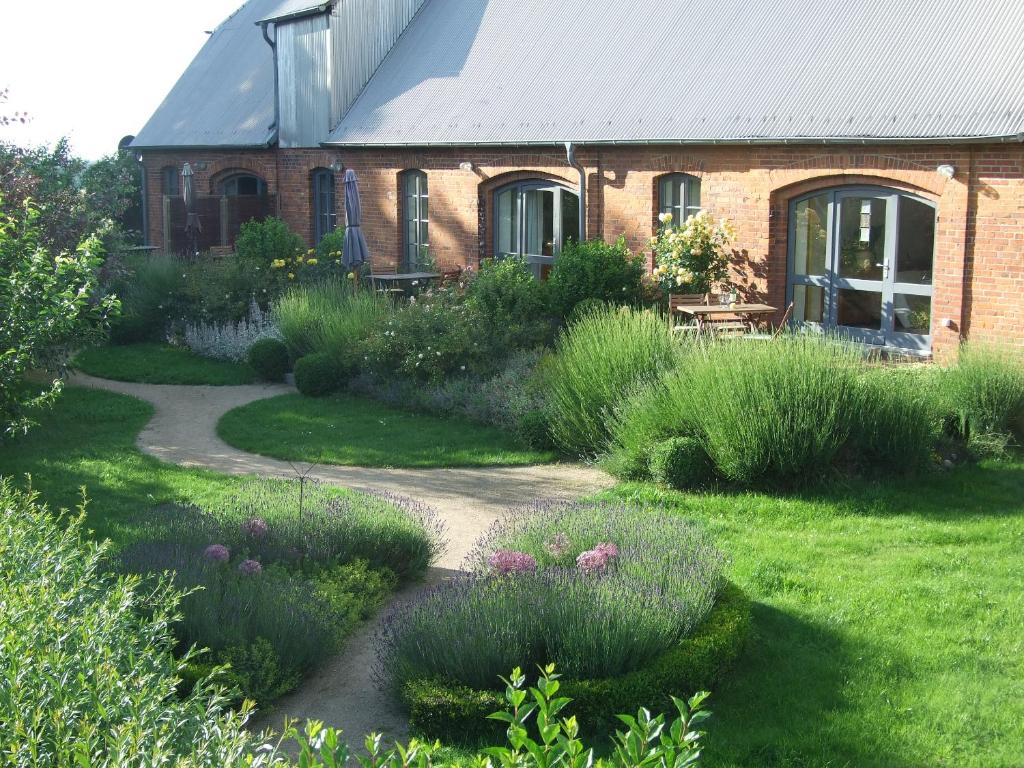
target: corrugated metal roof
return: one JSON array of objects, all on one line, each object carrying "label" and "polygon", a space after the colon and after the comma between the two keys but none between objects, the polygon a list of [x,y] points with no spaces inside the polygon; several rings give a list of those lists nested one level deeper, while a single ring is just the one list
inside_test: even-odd
[{"label": "corrugated metal roof", "polygon": [[1024,131],[1024,2],[1013,0],[807,0],[683,2],[679,0],[428,0],[331,136],[330,143],[388,145],[595,142],[841,141],[959,139],[1015,136]]},{"label": "corrugated metal roof", "polygon": [[271,124],[274,120],[273,61],[271,49],[264,40],[256,22],[281,5],[281,0],[251,0],[217,28],[154,114],[132,142],[132,148],[173,147],[238,147],[265,146],[275,137]]},{"label": "corrugated metal roof", "polygon": [[280,21],[323,12],[332,4],[332,0],[279,0],[276,7],[269,13],[258,20],[258,24],[273,21]]}]

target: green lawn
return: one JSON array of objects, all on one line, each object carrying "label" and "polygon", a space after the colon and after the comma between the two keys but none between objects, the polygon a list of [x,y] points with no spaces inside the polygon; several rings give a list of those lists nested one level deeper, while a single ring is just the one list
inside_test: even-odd
[{"label": "green lawn", "polygon": [[713,693],[707,768],[763,766],[887,767],[962,766],[1001,768],[1024,764],[1024,463],[990,463],[884,487],[863,483],[803,497],[781,498],[759,494],[679,494],[644,485],[619,486],[609,496],[671,505],[679,514],[705,521],[731,559],[731,577],[755,599],[753,636],[739,664]]},{"label": "green lawn", "polygon": [[431,467],[475,467],[534,464],[552,461],[557,457],[552,452],[532,450],[523,446],[511,435],[500,429],[455,418],[445,418],[397,410],[372,400],[340,395],[324,398],[310,398],[297,395],[284,395],[257,401],[230,411],[219,421],[217,432],[230,445],[247,451],[286,460],[350,466],[424,468]]},{"label": "green lawn", "polygon": [[107,346],[88,349],[78,353],[72,364],[89,375],[113,380],[154,384],[213,385],[238,385],[252,383],[256,378],[253,370],[246,364],[210,359],[199,356],[186,349],[165,344],[145,343],[121,346]]}]

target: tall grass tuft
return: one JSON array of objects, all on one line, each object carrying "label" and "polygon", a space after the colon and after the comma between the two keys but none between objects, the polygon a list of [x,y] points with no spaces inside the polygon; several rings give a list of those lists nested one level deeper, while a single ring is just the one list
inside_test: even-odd
[{"label": "tall grass tuft", "polygon": [[357,290],[347,284],[326,282],[307,287],[296,287],[287,292],[275,305],[275,317],[282,336],[292,358],[297,359],[313,352],[323,352],[350,368],[354,366],[357,345],[376,327],[386,320],[394,309],[386,297],[369,290]]},{"label": "tall grass tuft", "polygon": [[585,313],[564,331],[557,344],[557,353],[549,370],[550,430],[561,449],[573,455],[596,455],[604,450],[609,437],[608,422],[611,409],[641,382],[652,379],[660,372],[678,363],[682,355],[682,348],[669,332],[665,320],[656,313],[626,308],[596,308]]},{"label": "tall grass tuft", "polygon": [[968,442],[977,450],[1007,443],[1011,440],[1024,441],[1024,352],[1003,346],[969,343],[962,346],[958,364],[944,373],[941,382]]},{"label": "tall grass tuft", "polygon": [[[701,528],[656,509],[600,504],[555,505],[540,503],[515,511],[498,523],[480,540],[466,562],[471,572],[431,591],[416,602],[398,608],[385,622],[379,651],[379,674],[398,686],[411,680],[441,677],[479,688],[491,688],[503,668],[553,662],[577,679],[616,676],[641,667],[694,630],[713,607],[721,582],[723,558]],[[498,557],[516,570],[502,573]],[[599,553],[613,547],[614,555],[602,559]]]}]

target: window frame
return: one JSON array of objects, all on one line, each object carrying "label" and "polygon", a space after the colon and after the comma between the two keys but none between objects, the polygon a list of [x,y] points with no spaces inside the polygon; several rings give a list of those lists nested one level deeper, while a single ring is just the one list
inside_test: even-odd
[{"label": "window frame", "polygon": [[[420,169],[407,169],[401,173],[400,180],[402,207],[401,226],[401,238],[403,259],[407,272],[419,271],[423,250],[429,251],[430,246],[429,205],[429,181],[426,172]],[[414,224],[415,236],[412,240],[409,236],[410,227]]]},{"label": "window frame", "polygon": [[[675,224],[682,224],[689,216],[698,214],[702,209],[702,179],[694,175],[680,172],[666,174],[659,177],[657,189],[658,198],[657,202],[658,214],[671,213]],[[666,201],[666,189],[670,186],[675,199],[674,203]]]},{"label": "window frame", "polygon": [[[319,244],[324,237],[337,229],[338,214],[337,210],[336,179],[333,171],[325,168],[317,168],[312,173],[313,219],[315,244]],[[323,205],[326,197],[327,204]]]},{"label": "window frame", "polygon": [[[218,186],[220,195],[226,197],[259,197],[267,195],[267,185],[265,180],[256,174],[251,172],[242,171],[230,175],[219,182]],[[239,180],[249,178],[256,180],[256,192],[252,194],[240,194],[238,191],[238,184]],[[234,191],[229,191],[233,183]]]},{"label": "window frame", "polygon": [[[498,260],[510,256],[521,258],[530,266],[537,277],[542,277],[554,263],[566,243],[566,229],[563,217],[563,196],[567,193],[573,196],[579,205],[579,192],[566,185],[556,181],[534,178],[529,178],[503,185],[492,192],[492,209],[493,234],[492,241],[494,257]],[[554,192],[552,204],[552,255],[525,253],[526,229],[526,194],[531,191]],[[499,217],[499,200],[502,195],[514,191],[514,229],[512,233],[516,251],[508,251],[500,249],[501,231]],[[578,231],[578,214],[574,220]]]},{"label": "window frame", "polygon": [[[161,167],[161,191],[164,196],[171,197],[180,197],[181,193],[181,179],[180,172],[175,166],[169,165]],[[173,186],[169,183],[173,179]]]}]

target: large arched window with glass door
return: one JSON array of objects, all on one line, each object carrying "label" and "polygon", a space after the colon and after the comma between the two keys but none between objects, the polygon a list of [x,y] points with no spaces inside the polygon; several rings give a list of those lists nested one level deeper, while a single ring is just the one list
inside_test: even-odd
[{"label": "large arched window with glass door", "polygon": [[576,192],[553,182],[540,180],[526,180],[503,187],[495,193],[494,208],[495,252],[498,257],[510,255],[521,256],[533,269],[535,275],[540,278],[546,277],[558,254],[568,241],[580,239],[579,225],[580,203]]},{"label": "large arched window with glass door", "polygon": [[936,223],[936,209],[932,203],[915,195],[881,187],[842,187],[817,192],[797,198],[790,205],[788,294],[794,305],[794,321],[837,332],[862,342],[911,350],[929,351],[931,343],[931,314]]}]

